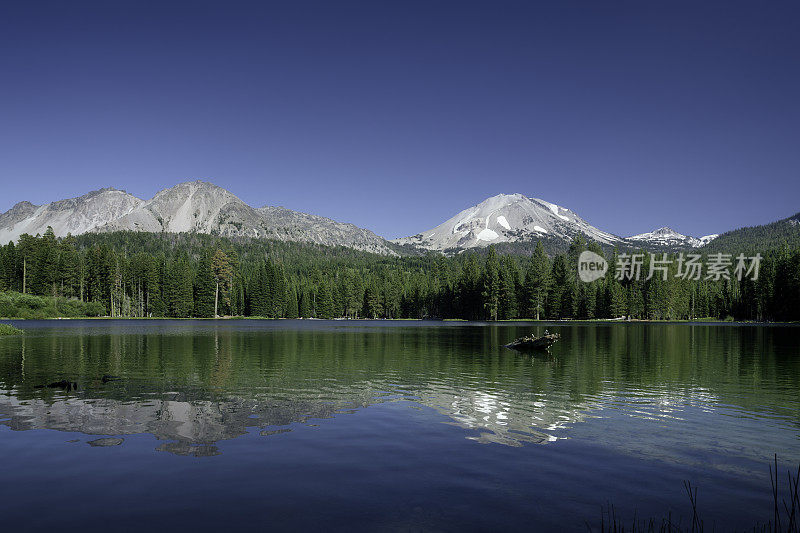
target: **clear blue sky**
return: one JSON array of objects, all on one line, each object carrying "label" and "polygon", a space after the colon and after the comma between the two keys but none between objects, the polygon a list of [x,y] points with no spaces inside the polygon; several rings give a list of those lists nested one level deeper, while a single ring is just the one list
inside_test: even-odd
[{"label": "clear blue sky", "polygon": [[684,233],[699,235],[777,220],[800,210],[800,4],[796,2],[601,1],[569,2],[453,1],[279,2],[55,1],[15,0],[0,5],[0,212],[22,199],[42,204],[110,185],[144,198],[184,180],[206,179],[228,189],[253,206],[279,205],[357,224],[392,239],[431,228],[461,210],[494,194],[518,192],[567,206],[601,229],[628,236],[667,224]]}]

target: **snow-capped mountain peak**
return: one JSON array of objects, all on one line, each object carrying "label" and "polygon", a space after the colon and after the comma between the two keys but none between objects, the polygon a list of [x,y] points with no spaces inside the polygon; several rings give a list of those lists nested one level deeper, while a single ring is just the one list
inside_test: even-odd
[{"label": "snow-capped mountain peak", "polygon": [[698,239],[701,241],[701,245],[705,245],[715,239],[720,235],[718,234],[712,234],[704,236],[703,236]]},{"label": "snow-capped mountain peak", "polygon": [[684,235],[668,227],[663,227],[650,232],[644,233],[628,237],[628,241],[633,241],[659,247],[688,247],[695,248],[703,246],[718,236],[717,234],[708,235],[700,238]]},{"label": "snow-capped mountain peak", "polygon": [[583,234],[589,238],[605,244],[613,244],[623,242],[619,237],[595,228],[569,209],[544,200],[528,197],[522,194],[498,194],[462,211],[433,229],[408,237],[401,238],[394,241],[399,244],[409,244],[432,250],[462,249],[487,246],[496,243],[526,241],[546,236],[569,241],[577,234]]},{"label": "snow-capped mountain peak", "polygon": [[665,226],[650,232],[640,234],[628,237],[628,239],[635,240],[641,240],[661,238],[662,239],[683,239],[688,237],[670,228]]},{"label": "snow-capped mountain peak", "polygon": [[[43,234],[50,225],[57,236],[95,232],[126,231],[159,232],[189,232],[315,243],[330,246],[344,246],[377,253],[395,255],[397,250],[390,243],[368,230],[319,216],[272,206],[253,208],[232,193],[212,183],[197,180],[181,183],[158,192],[150,200],[142,200],[123,191],[111,188],[96,190],[79,197],[38,205],[22,201],[0,216],[0,242],[16,241],[22,233]],[[395,243],[429,250],[452,251],[483,247],[498,243],[522,243],[522,250],[539,240],[560,250],[578,235],[607,246],[644,247],[652,249],[699,248],[719,236],[714,234],[698,238],[682,234],[667,226],[625,239],[594,227],[569,208],[544,200],[515,193],[492,196],[458,213],[436,227],[413,236],[396,239]],[[797,216],[788,221],[795,224]]]}]

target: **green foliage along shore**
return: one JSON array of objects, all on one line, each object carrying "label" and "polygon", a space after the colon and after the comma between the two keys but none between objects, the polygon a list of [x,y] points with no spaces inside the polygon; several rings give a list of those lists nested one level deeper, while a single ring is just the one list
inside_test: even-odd
[{"label": "green foliage along shore", "polygon": [[[277,318],[315,317],[320,318],[455,318],[477,320],[530,318],[549,319],[584,319],[628,317],[639,319],[683,320],[701,317],[789,321],[800,320],[800,248],[785,247],[765,253],[758,280],[689,280],[676,277],[674,262],[664,282],[659,275],[645,281],[648,264],[643,265],[643,279],[617,281],[614,274],[615,256],[577,236],[566,252],[550,257],[538,242],[531,256],[500,255],[491,247],[485,255],[467,252],[449,258],[438,254],[406,257],[387,257],[345,248],[244,238],[229,239],[211,235],[123,232],[56,238],[50,230],[41,236],[23,235],[18,242],[0,246],[0,292],[0,316],[30,318],[53,316],[183,317],[246,316]],[[587,284],[577,280],[577,257],[586,248],[606,257],[612,268],[604,278]]]},{"label": "green foliage along shore", "polygon": [[47,297],[8,291],[0,292],[0,317],[7,318],[40,319],[55,317],[96,317],[105,315],[106,311],[103,305],[98,302],[82,302],[76,299],[69,299],[62,296],[52,297]]},{"label": "green foliage along shore", "polygon": [[0,324],[0,336],[14,335],[23,333],[23,331],[10,325],[6,324]]}]

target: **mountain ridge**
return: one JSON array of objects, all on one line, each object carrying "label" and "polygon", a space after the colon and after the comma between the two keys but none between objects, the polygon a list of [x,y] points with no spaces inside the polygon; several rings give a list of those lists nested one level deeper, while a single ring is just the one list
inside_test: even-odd
[{"label": "mountain ridge", "polygon": [[231,237],[247,237],[345,247],[386,255],[416,255],[433,251],[447,254],[484,249],[493,244],[505,253],[529,255],[537,242],[542,242],[550,252],[564,251],[578,234],[606,249],[647,249],[655,252],[718,248],[714,243],[733,243],[741,247],[744,241],[752,248],[763,238],[779,235],[785,241],[800,242],[800,213],[768,225],[745,228],[699,237],[684,235],[667,226],[645,233],[622,237],[595,227],[569,208],[548,201],[518,193],[495,195],[461,211],[432,229],[411,236],[388,240],[356,225],[278,206],[252,207],[228,190],[202,179],[180,183],[161,190],[147,201],[119,189],[108,187],[90,191],[80,196],[39,205],[26,201],[18,202],[0,216],[0,243],[15,240],[22,234],[42,234],[51,226],[58,237],[99,232],[130,231],[179,233],[192,232]]},{"label": "mountain ridge", "polygon": [[449,253],[495,245],[507,250],[519,249],[522,253],[529,253],[530,243],[540,241],[552,250],[561,248],[579,234],[606,247],[623,247],[636,248],[644,246],[656,250],[686,249],[702,247],[715,238],[716,234],[698,238],[681,234],[667,227],[625,238],[602,230],[592,225],[569,208],[548,201],[518,193],[496,195],[463,210],[432,229],[410,236],[391,240],[397,244]]},{"label": "mountain ridge", "polygon": [[652,231],[627,237],[628,241],[646,242],[649,246],[672,248],[699,248],[716,238],[719,234],[712,234],[700,237],[694,237],[682,234],[667,226],[665,226]]},{"label": "mountain ridge", "polygon": [[395,246],[368,230],[322,217],[269,206],[253,208],[229,191],[210,182],[195,180],[180,183],[161,190],[148,200],[143,200],[113,188],[104,188],[76,197],[38,206],[25,202],[18,203],[10,210],[0,215],[0,243],[18,239],[22,233],[42,234],[49,225],[59,237],[95,232],[130,231],[179,233],[190,232],[213,234],[230,237],[241,236],[313,243],[330,246],[342,246],[385,255],[396,255]]},{"label": "mountain ridge", "polygon": [[64,236],[69,233],[76,234],[85,233],[127,214],[144,201],[118,189],[105,188],[90,192],[78,197],[60,200],[38,206],[27,202],[20,202],[0,216],[0,242],[15,240],[24,232],[32,235],[44,233],[48,227],[52,227],[57,236]]}]

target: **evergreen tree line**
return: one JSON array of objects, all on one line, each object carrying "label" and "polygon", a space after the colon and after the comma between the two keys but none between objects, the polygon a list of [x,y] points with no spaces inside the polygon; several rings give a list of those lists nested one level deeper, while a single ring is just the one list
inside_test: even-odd
[{"label": "evergreen tree line", "polygon": [[[800,320],[800,249],[783,248],[766,253],[757,279],[696,280],[679,278],[674,254],[665,280],[658,274],[646,280],[650,254],[645,255],[641,280],[616,279],[616,252],[605,254],[599,246],[577,237],[565,252],[549,257],[539,242],[530,256],[499,255],[492,247],[484,256],[468,252],[450,258],[437,254],[413,257],[386,257],[348,249],[272,241],[226,238],[194,234],[153,234],[126,232],[57,238],[50,229],[43,235],[22,235],[18,242],[0,246],[0,290],[100,303],[111,317],[187,317],[250,316],[274,318],[457,318],[473,320],[621,318],[677,320],[705,317],[744,320]],[[607,258],[610,267],[605,277],[588,284],[577,279],[577,257],[587,249]]]}]

